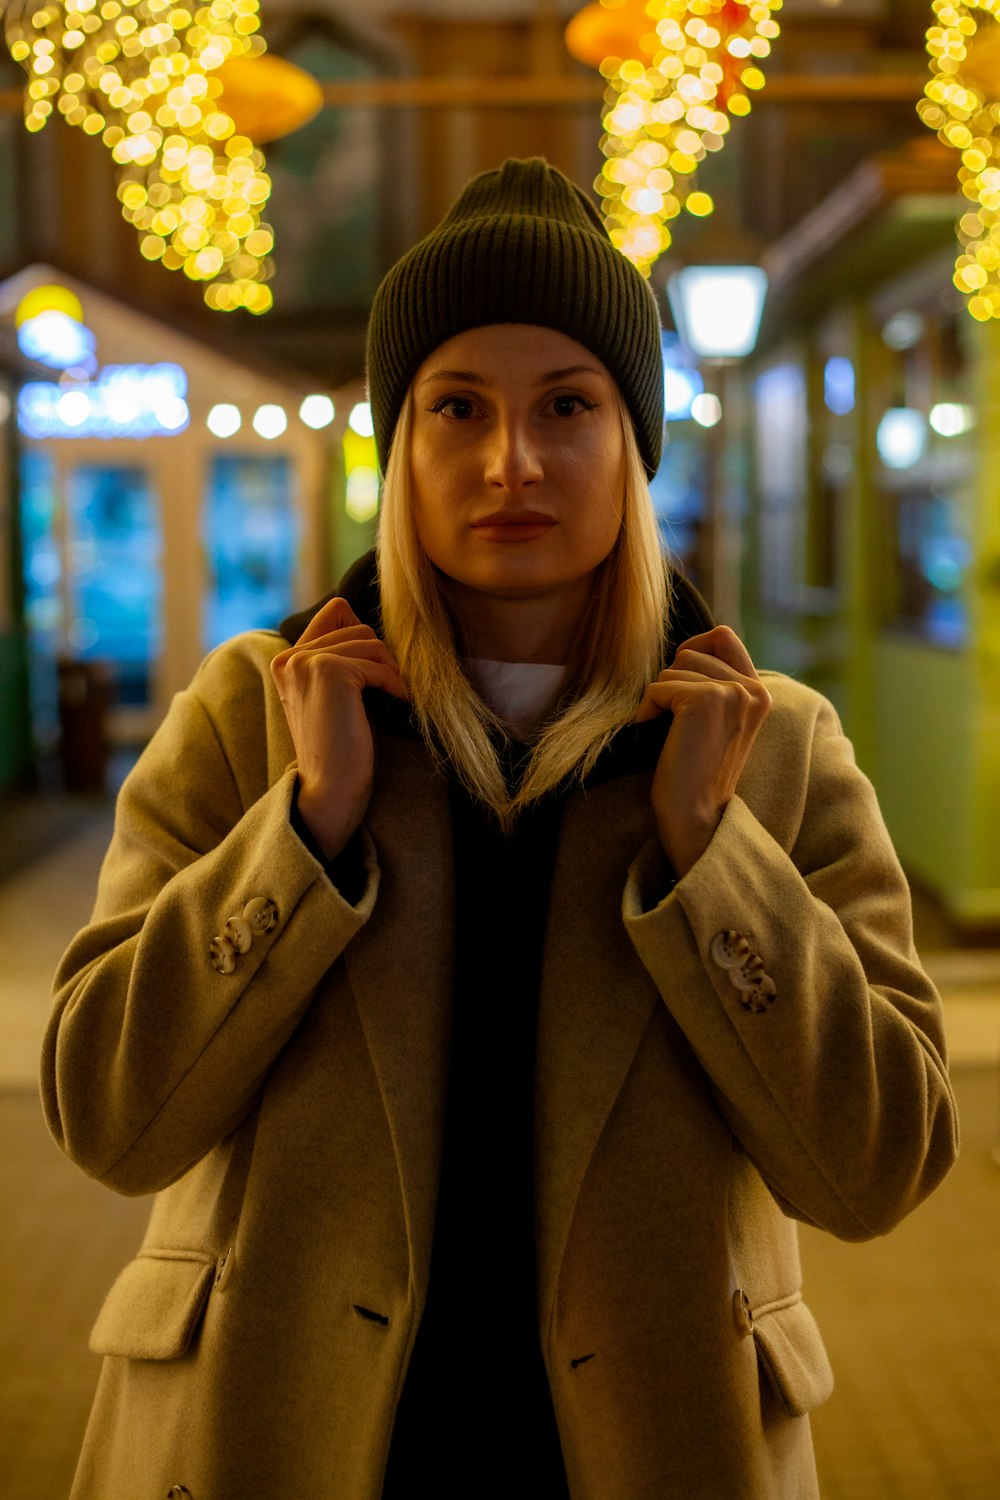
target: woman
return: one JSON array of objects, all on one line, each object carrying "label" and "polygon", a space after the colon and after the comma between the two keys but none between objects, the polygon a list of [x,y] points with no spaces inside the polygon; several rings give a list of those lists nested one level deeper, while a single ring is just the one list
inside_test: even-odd
[{"label": "woman", "polygon": [[939,1003],[913,951],[907,890],[871,793],[825,699],[779,674],[758,674],[742,645],[661,562],[645,478],[658,463],[662,415],[658,318],[648,285],[609,244],[586,197],[541,159],[476,178],[440,227],[392,269],[378,293],[369,330],[369,383],[386,477],[377,566],[363,558],[335,596],[282,629],[241,636],[210,655],[125,784],[93,919],[63,960],[43,1067],[49,1125],[74,1161],[122,1193],[158,1192],[144,1246],[106,1299],[91,1342],[106,1359],[73,1495],[77,1499],[376,1500],[430,1487],[437,1496],[511,1492],[589,1500],[802,1500],[817,1493],[807,1413],[830,1392],[830,1367],[799,1287],[794,1217],[852,1239],[885,1232],[938,1182],[956,1150]]}]

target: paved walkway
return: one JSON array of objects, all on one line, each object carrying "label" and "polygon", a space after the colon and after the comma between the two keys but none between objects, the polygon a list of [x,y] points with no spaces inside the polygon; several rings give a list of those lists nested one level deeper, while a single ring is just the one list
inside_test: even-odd
[{"label": "paved walkway", "polygon": [[[837,1392],[813,1419],[824,1500],[1000,1500],[1000,1169],[990,1156],[1000,1113],[1000,948],[956,949],[944,945],[948,935],[918,901],[922,951],[944,994],[963,1129],[961,1160],[941,1190],[889,1238],[853,1246],[808,1229],[802,1231],[806,1292],[826,1337],[837,1379]],[[88,1330],[110,1282],[135,1250],[148,1212],[148,1201],[122,1199],[82,1177],[53,1147],[41,1119],[34,1083],[52,970],[67,940],[89,914],[96,874],[111,828],[108,804],[75,804],[63,824],[52,806],[37,825],[21,816],[21,850],[0,883],[0,1199],[6,1207],[0,1219],[0,1497],[4,1500],[65,1500],[99,1365],[86,1350]],[[33,849],[22,835],[34,825],[46,830]],[[696,1500],[743,1500],[723,1495]]]}]

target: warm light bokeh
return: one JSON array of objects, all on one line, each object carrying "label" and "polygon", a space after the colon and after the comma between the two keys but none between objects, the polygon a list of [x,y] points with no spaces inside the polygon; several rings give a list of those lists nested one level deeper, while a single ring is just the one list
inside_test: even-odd
[{"label": "warm light bokeh", "polygon": [[262,152],[237,127],[224,105],[219,71],[230,60],[255,56],[264,51],[256,0],[216,0],[190,9],[171,0],[22,0],[5,9],[5,34],[12,56],[26,70],[25,125],[31,131],[41,130],[55,111],[88,134],[100,135],[120,170],[118,194],[125,218],[137,228],[142,256],[207,284],[204,297],[210,306],[226,310],[241,306],[259,314],[271,307],[272,231],[260,218],[271,189]]},{"label": "warm light bokeh", "polygon": [[708,154],[721,149],[733,117],[750,112],[752,94],[766,82],[760,67],[780,29],[774,17],[782,0],[649,0],[645,6],[616,11],[624,23],[627,14],[633,17],[635,36],[631,57],[606,56],[599,66],[608,81],[602,150],[608,159],[595,185],[603,200],[605,219],[612,242],[645,273],[672,242],[670,224],[684,209],[701,218],[713,212],[710,195],[695,190],[695,171]]}]

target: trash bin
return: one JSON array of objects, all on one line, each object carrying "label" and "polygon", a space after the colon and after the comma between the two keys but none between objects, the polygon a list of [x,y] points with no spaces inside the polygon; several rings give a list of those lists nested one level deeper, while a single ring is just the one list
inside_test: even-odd
[{"label": "trash bin", "polygon": [[114,679],[111,664],[106,661],[62,658],[58,663],[58,687],[61,740],[60,752],[65,786],[70,791],[99,791],[105,789],[108,760],[108,716],[113,698]]}]

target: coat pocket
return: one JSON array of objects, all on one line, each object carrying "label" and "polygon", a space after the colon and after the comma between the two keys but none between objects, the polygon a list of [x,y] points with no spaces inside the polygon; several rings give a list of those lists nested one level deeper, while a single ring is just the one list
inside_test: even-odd
[{"label": "coat pocket", "polygon": [[753,1334],[759,1363],[782,1409],[790,1416],[802,1416],[824,1402],[833,1393],[834,1377],[818,1326],[811,1312],[800,1296],[753,1309]]},{"label": "coat pocket", "polygon": [[91,1333],[89,1349],[100,1355],[118,1355],[134,1359],[167,1360],[179,1358],[188,1351],[201,1317],[215,1274],[216,1260],[201,1252],[164,1250],[143,1253],[125,1267],[110,1290]]}]

